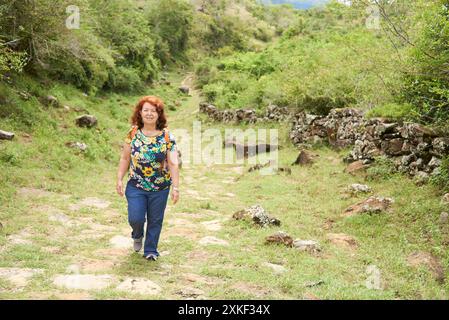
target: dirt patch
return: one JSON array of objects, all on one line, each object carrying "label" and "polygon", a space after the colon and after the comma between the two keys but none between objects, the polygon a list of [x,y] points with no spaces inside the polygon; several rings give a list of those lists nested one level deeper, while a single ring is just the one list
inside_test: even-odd
[{"label": "dirt patch", "polygon": [[109,207],[110,203],[109,201],[101,199],[94,197],[88,197],[75,204],[70,204],[69,209],[73,211],[77,211],[84,207],[91,207],[99,209],[105,209]]},{"label": "dirt patch", "polygon": [[112,269],[118,265],[118,262],[109,260],[87,259],[85,260],[80,261],[74,266],[77,266],[78,272],[94,273],[108,271]]},{"label": "dirt patch", "polygon": [[116,290],[123,291],[130,293],[135,293],[143,295],[155,295],[159,294],[163,289],[158,285],[152,281],[144,278],[127,278],[117,286]]},{"label": "dirt patch", "polygon": [[344,170],[344,172],[354,175],[367,172],[366,171],[367,165],[363,164],[363,161],[359,160],[360,161],[356,161],[348,165]]},{"label": "dirt patch", "polygon": [[439,259],[435,256],[430,253],[424,252],[414,252],[407,257],[407,261],[409,266],[414,267],[419,267],[423,266],[429,269],[432,274],[437,281],[441,283],[445,282],[445,274],[444,269]]},{"label": "dirt patch", "polygon": [[161,233],[161,241],[165,241],[171,237],[181,237],[195,241],[200,237],[197,230],[195,226],[191,225],[184,226],[180,225],[176,225],[171,227],[169,226],[163,229]]},{"label": "dirt patch", "polygon": [[182,275],[182,279],[188,282],[197,283],[197,282],[202,284],[211,285],[222,284],[224,281],[218,278],[212,277],[208,277],[192,273],[187,273]]},{"label": "dirt patch", "polygon": [[237,282],[237,283],[231,286],[230,288],[247,294],[258,298],[262,298],[265,297],[271,293],[270,289],[265,288],[259,285],[243,282]]},{"label": "dirt patch", "polygon": [[353,250],[357,248],[357,244],[356,240],[352,237],[343,233],[328,233],[326,237],[329,242],[337,246],[347,249]]},{"label": "dirt patch", "polygon": [[61,293],[57,294],[57,298],[61,299],[62,300],[92,300],[93,298],[88,293],[84,292],[76,292],[72,293]]},{"label": "dirt patch", "polygon": [[128,249],[118,248],[109,248],[105,249],[100,249],[95,251],[94,254],[97,255],[102,256],[106,258],[107,257],[108,258],[116,261],[119,258],[121,258],[130,254],[130,252]]},{"label": "dirt patch", "polygon": [[46,190],[29,187],[23,187],[17,190],[17,196],[25,198],[40,198],[51,197],[56,198],[67,199],[71,197],[71,195],[62,194],[48,191]]},{"label": "dirt patch", "polygon": [[192,223],[191,221],[185,219],[179,218],[170,218],[172,219],[167,219],[168,224],[172,226],[186,226],[188,225],[193,227],[193,228],[195,227]]},{"label": "dirt patch", "polygon": [[52,246],[48,246],[46,247],[42,247],[42,250],[48,253],[53,254],[62,254],[64,251],[64,249],[60,247]]},{"label": "dirt patch", "polygon": [[31,227],[27,227],[23,229],[18,233],[7,236],[7,244],[10,245],[29,245],[33,244],[32,240],[30,238],[34,235],[34,231]]},{"label": "dirt patch", "polygon": [[34,275],[43,273],[44,271],[41,269],[19,268],[0,268],[0,277],[5,279],[13,284],[18,288],[22,288],[26,286],[30,280]]},{"label": "dirt patch", "polygon": [[225,246],[229,246],[229,242],[226,240],[217,238],[213,236],[206,236],[199,240],[199,244],[202,245],[214,245]]},{"label": "dirt patch", "polygon": [[207,221],[201,222],[201,224],[206,230],[213,231],[218,231],[222,229],[221,220],[210,220],[212,221]]},{"label": "dirt patch", "polygon": [[133,241],[130,237],[126,237],[119,235],[117,235],[110,239],[109,242],[114,248],[119,249],[131,249],[133,246]]},{"label": "dirt patch", "polygon": [[55,286],[69,289],[90,290],[99,290],[104,289],[112,285],[115,281],[114,277],[110,275],[98,275],[84,274],[82,275],[77,274],[73,275],[59,275],[55,276],[53,283]]}]

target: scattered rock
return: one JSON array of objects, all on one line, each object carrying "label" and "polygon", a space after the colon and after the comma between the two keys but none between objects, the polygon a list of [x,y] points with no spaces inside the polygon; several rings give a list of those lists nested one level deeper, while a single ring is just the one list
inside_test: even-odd
[{"label": "scattered rock", "polygon": [[324,284],[324,281],[322,280],[317,280],[319,281],[314,281],[308,282],[304,284],[304,287],[308,287],[309,288],[318,286]]},{"label": "scattered rock", "polygon": [[41,269],[19,268],[0,268],[0,277],[5,279],[15,285],[16,287],[21,288],[25,287],[28,283],[29,281],[34,275],[43,273],[44,271]]},{"label": "scattered rock", "polygon": [[197,288],[189,287],[185,287],[175,293],[187,299],[196,299],[204,295],[205,293],[204,291]]},{"label": "scattered rock", "polygon": [[254,296],[258,298],[266,298],[271,292],[272,291],[268,288],[263,287],[259,285],[245,282],[237,282],[231,286],[231,289],[233,289],[241,293],[245,293],[251,296]]},{"label": "scattered rock", "polygon": [[187,273],[183,275],[183,279],[184,279],[190,282],[196,283],[196,282],[208,285],[215,285],[223,282],[221,279],[208,277],[203,276],[196,274],[191,273]]},{"label": "scattered rock", "polygon": [[346,248],[350,248],[351,249],[357,247],[357,245],[356,240],[352,237],[348,235],[341,233],[328,233],[327,236],[328,241],[338,246],[342,246]]},{"label": "scattered rock", "polygon": [[260,170],[262,168],[268,167],[270,164],[269,160],[267,163],[263,164],[258,164],[251,166],[248,170],[248,172],[257,171],[255,170]]},{"label": "scattered rock", "polygon": [[301,251],[305,251],[311,253],[316,253],[321,251],[321,249],[318,242],[317,242],[313,240],[300,240],[298,239],[293,241],[293,247]]},{"label": "scattered rock", "polygon": [[443,224],[447,224],[449,219],[449,213],[445,212],[442,212],[440,216],[440,223]]},{"label": "scattered rock", "polygon": [[303,150],[298,154],[298,155],[296,160],[291,164],[294,165],[299,165],[303,166],[305,165],[309,165],[313,164],[314,161],[311,155],[307,151]]},{"label": "scattered rock", "polygon": [[222,228],[221,221],[222,220],[213,220],[209,221],[201,222],[201,223],[207,230],[212,231],[218,231]]},{"label": "scattered rock", "polygon": [[282,172],[286,173],[287,175],[291,175],[292,173],[292,172],[291,168],[287,167],[278,167],[276,170],[277,174],[280,174]]},{"label": "scattered rock", "polygon": [[53,213],[49,215],[48,219],[51,221],[58,222],[65,225],[71,226],[76,225],[76,222],[71,220],[68,216],[62,213],[60,213],[56,212],[58,213]]},{"label": "scattered rock", "polygon": [[449,204],[449,193],[447,193],[443,195],[441,202],[444,204]]},{"label": "scattered rock", "polygon": [[284,266],[276,264],[268,263],[269,262],[264,262],[263,265],[273,270],[274,274],[279,275],[285,273],[287,270]]},{"label": "scattered rock", "polygon": [[393,199],[384,197],[372,196],[365,200],[349,207],[345,211],[344,216],[351,216],[362,213],[379,213],[388,210],[394,201]]},{"label": "scattered rock", "polygon": [[350,163],[347,167],[346,167],[344,171],[349,174],[354,175],[360,172],[361,172],[365,171],[368,166],[364,164],[362,160],[361,160]]},{"label": "scattered rock", "polygon": [[81,116],[80,116],[75,119],[76,124],[80,127],[86,127],[90,128],[96,125],[97,125],[97,118],[91,115],[83,115]]},{"label": "scattered rock", "polygon": [[233,218],[237,220],[245,219],[248,220],[252,220],[256,224],[262,227],[266,227],[270,225],[280,226],[281,222],[277,219],[268,215],[264,208],[257,204],[250,207],[246,209],[238,211],[233,214]]},{"label": "scattered rock", "polygon": [[360,184],[352,184],[348,187],[348,191],[354,193],[368,193],[372,191],[370,187],[366,185]]},{"label": "scattered rock", "polygon": [[78,274],[74,275],[57,275],[54,279],[53,284],[58,287],[69,289],[94,290],[99,290],[104,289],[112,285],[115,281],[114,277],[110,275],[101,275]]},{"label": "scattered rock", "polygon": [[48,95],[45,100],[46,107],[47,106],[58,108],[60,107],[60,104],[57,98],[51,95]]},{"label": "scattered rock", "polygon": [[199,106],[199,112],[207,114],[207,116],[215,121],[241,123],[239,122],[254,123],[264,121],[275,121],[279,122],[288,120],[292,117],[293,113],[286,107],[281,107],[274,105],[270,105],[264,110],[266,110],[264,115],[257,115],[256,110],[250,109],[242,109],[220,110],[215,106],[206,102],[202,102]]},{"label": "scattered rock", "polygon": [[286,233],[282,231],[279,231],[272,235],[267,237],[265,241],[268,244],[276,243],[277,244],[283,244],[289,247],[292,247],[293,245],[293,240],[291,236],[290,236]]},{"label": "scattered rock", "polygon": [[221,239],[211,236],[206,236],[199,240],[199,244],[202,245],[215,245],[228,246],[229,244],[229,242],[225,240]]},{"label": "scattered rock", "polygon": [[87,148],[87,145],[85,143],[75,142],[66,142],[65,144],[67,147],[79,149],[79,150],[84,152]]},{"label": "scattered rock", "polygon": [[123,291],[130,293],[135,293],[143,295],[155,295],[159,294],[162,290],[162,288],[154,282],[144,278],[127,278],[117,286],[116,290]]},{"label": "scattered rock", "polygon": [[73,264],[74,265],[70,265],[66,268],[66,272],[70,274],[80,274],[81,269],[79,265]]},{"label": "scattered rock", "polygon": [[190,91],[189,87],[185,86],[181,86],[178,88],[182,93],[186,94],[189,94],[189,89]]},{"label": "scattered rock", "polygon": [[11,140],[13,139],[15,135],[14,133],[1,130],[0,131],[0,140]]},{"label": "scattered rock", "polygon": [[374,161],[377,156],[383,155],[394,159],[395,166],[391,169],[414,176],[418,174],[418,184],[424,184],[428,180],[424,173],[429,174],[440,167],[442,158],[449,153],[449,137],[440,137],[431,129],[415,123],[397,123],[381,118],[372,118],[368,119],[364,117],[364,112],[357,109],[345,108],[343,109],[332,109],[327,116],[311,115],[302,112],[295,114],[290,134],[291,139],[295,145],[302,146],[312,143],[318,143],[326,140],[332,146],[340,148],[352,145],[353,147],[349,154],[344,158],[346,162],[362,161],[354,166],[358,169],[363,168],[362,164],[367,165]]},{"label": "scattered rock", "polygon": [[421,186],[427,183],[428,182],[430,177],[429,174],[423,171],[420,171],[416,173],[414,177],[414,181],[416,185]]},{"label": "scattered rock", "polygon": [[430,269],[431,272],[437,281],[441,283],[445,281],[445,275],[444,270],[438,258],[431,254],[426,252],[415,252],[407,257],[407,261],[409,265],[413,267],[417,267],[424,266]]}]

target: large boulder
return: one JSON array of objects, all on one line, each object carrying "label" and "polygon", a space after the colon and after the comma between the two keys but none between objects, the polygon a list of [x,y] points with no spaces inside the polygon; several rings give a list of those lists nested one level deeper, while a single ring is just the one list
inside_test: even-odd
[{"label": "large boulder", "polygon": [[183,93],[185,94],[189,94],[189,92],[190,88],[186,86],[180,86],[178,89]]},{"label": "large boulder", "polygon": [[48,95],[45,99],[45,105],[48,106],[58,108],[61,106],[58,99],[55,97],[51,95]]},{"label": "large boulder", "polygon": [[9,132],[1,130],[0,131],[0,140],[12,140],[14,138],[15,134],[13,132]]},{"label": "large boulder", "polygon": [[266,227],[271,225],[280,226],[281,222],[277,219],[269,215],[265,209],[259,205],[254,205],[246,209],[238,211],[233,214],[233,218],[237,220],[249,220],[253,221],[257,225],[262,227]]},{"label": "large boulder", "polygon": [[344,213],[345,216],[351,216],[363,213],[367,213],[369,214],[374,213],[378,213],[383,212],[388,210],[395,201],[391,198],[375,196],[372,196],[367,199],[363,201],[353,205],[347,208]]},{"label": "large boulder", "polygon": [[76,124],[80,127],[86,127],[90,128],[96,125],[97,125],[97,118],[91,115],[83,115],[81,116],[80,116],[75,119]]},{"label": "large boulder", "polygon": [[293,165],[299,165],[303,166],[305,165],[309,165],[313,164],[314,161],[311,154],[308,152],[304,150],[301,150],[298,155],[296,159],[292,164]]},{"label": "large boulder", "polygon": [[279,231],[274,234],[267,237],[266,236],[265,242],[268,244],[282,244],[288,247],[292,247],[293,245],[293,238],[286,233],[282,231]]}]

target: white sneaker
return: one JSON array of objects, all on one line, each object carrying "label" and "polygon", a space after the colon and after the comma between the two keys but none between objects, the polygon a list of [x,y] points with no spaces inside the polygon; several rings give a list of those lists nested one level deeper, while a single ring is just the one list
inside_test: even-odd
[{"label": "white sneaker", "polygon": [[152,254],[147,254],[149,255],[145,256],[145,259],[152,261],[157,261],[158,257],[156,255]]}]

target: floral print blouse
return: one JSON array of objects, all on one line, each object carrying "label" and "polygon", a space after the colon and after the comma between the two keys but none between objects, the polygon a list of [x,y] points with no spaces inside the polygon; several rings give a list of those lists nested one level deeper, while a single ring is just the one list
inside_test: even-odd
[{"label": "floral print blouse", "polygon": [[175,151],[176,144],[174,136],[168,131],[169,142],[166,142],[165,135],[165,129],[163,129],[161,134],[156,136],[150,137],[145,136],[139,128],[132,138],[133,126],[128,132],[124,142],[131,144],[131,158],[129,172],[129,182],[137,187],[147,191],[157,191],[164,190],[170,187],[171,183],[171,179],[168,166],[164,166],[168,151]]}]

